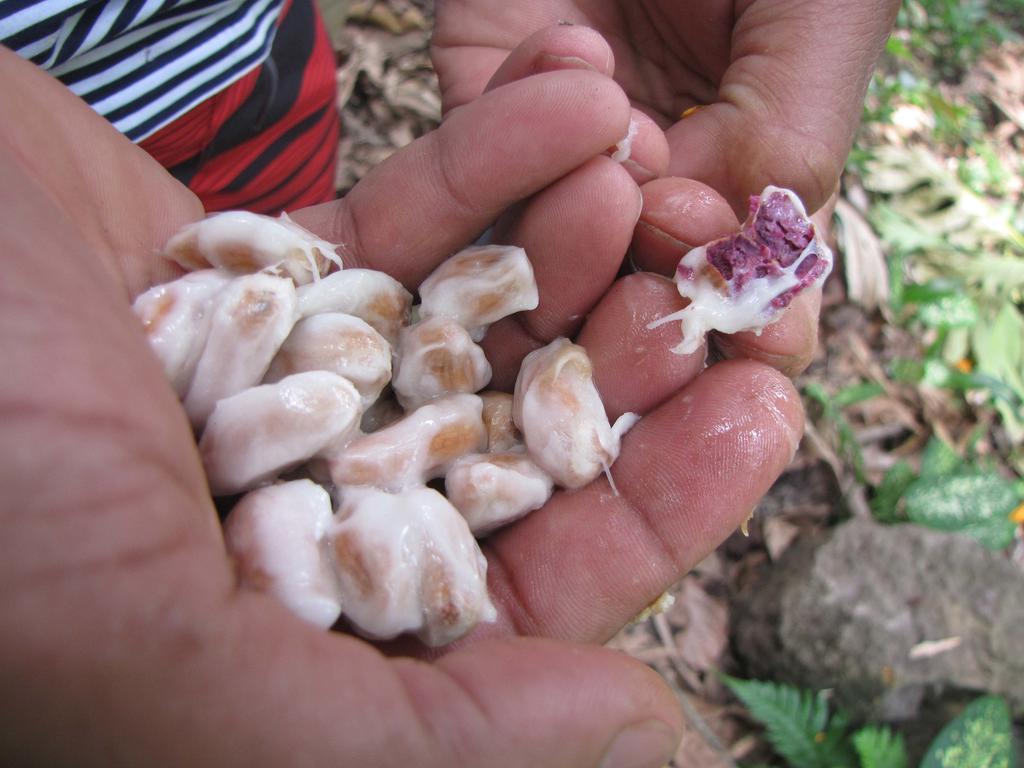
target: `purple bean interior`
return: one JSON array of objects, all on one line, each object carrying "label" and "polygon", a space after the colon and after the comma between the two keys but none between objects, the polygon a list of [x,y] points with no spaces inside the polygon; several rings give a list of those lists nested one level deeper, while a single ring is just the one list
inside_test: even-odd
[{"label": "purple bean interior", "polygon": [[796,268],[797,284],[772,299],[771,306],[778,309],[786,307],[796,295],[819,278],[828,267],[827,261],[820,258],[814,241],[815,227],[798,209],[788,194],[777,190],[766,197],[754,196],[750,198],[751,215],[739,233],[717,240],[707,246],[707,261],[721,276],[733,296],[740,294],[751,280],[782,275],[783,269],[792,266],[810,245],[813,249]]}]

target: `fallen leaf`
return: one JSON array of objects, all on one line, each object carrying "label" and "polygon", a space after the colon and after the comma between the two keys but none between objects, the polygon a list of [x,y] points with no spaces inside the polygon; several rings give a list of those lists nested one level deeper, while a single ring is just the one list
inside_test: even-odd
[{"label": "fallen leaf", "polygon": [[962,641],[959,635],[938,640],[919,642],[910,649],[908,656],[911,659],[924,659],[933,657],[950,651],[960,646]]},{"label": "fallen leaf", "polygon": [[800,527],[777,517],[770,517],[765,520],[763,525],[765,545],[771,559],[776,562],[799,535]]},{"label": "fallen leaf", "polygon": [[880,241],[862,214],[842,197],[837,202],[835,212],[837,223],[837,238],[842,255],[848,298],[869,310],[877,309],[888,301],[889,289],[889,275],[884,252]]},{"label": "fallen leaf", "polygon": [[664,614],[669,624],[681,628],[675,634],[675,641],[682,661],[691,669],[697,672],[704,672],[717,668],[728,643],[728,609],[725,602],[709,595],[695,578],[689,577],[682,582],[675,604]]}]

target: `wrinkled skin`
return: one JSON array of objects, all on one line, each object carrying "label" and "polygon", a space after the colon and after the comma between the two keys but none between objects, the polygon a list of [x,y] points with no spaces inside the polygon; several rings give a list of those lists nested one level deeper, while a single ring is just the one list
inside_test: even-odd
[{"label": "wrinkled skin", "polygon": [[[500,0],[439,0],[433,45],[446,111],[463,104],[480,94],[520,41],[560,22],[590,27],[608,41],[608,50],[595,57],[600,40],[570,26],[547,32],[545,57],[532,57],[520,65],[524,71],[581,65],[582,61],[617,78],[633,104],[666,131],[671,154],[667,169],[670,175],[701,181],[721,193],[742,213],[747,197],[770,183],[796,190],[810,211],[816,211],[833,192],[857,126],[867,83],[899,5],[896,0],[868,0],[854,4],[836,0],[558,0],[527,0],[510,4]],[[686,120],[679,119],[685,110],[698,106],[704,108]]]},{"label": "wrinkled skin", "polygon": [[575,768],[596,765],[624,729],[639,727],[628,753],[661,766],[673,750],[683,725],[672,693],[644,665],[592,646],[606,639],[710,551],[744,519],[791,457],[803,427],[799,400],[786,377],[756,362],[727,362],[702,371],[702,358],[671,355],[678,329],[645,330],[650,319],[681,308],[673,284],[657,276],[635,275],[611,285],[641,209],[640,193],[627,172],[600,154],[626,132],[630,104],[620,89],[600,73],[572,71],[517,78],[450,115],[442,128],[391,158],[339,203],[296,213],[295,218],[332,242],[344,242],[346,263],[385,270],[411,286],[508,208],[499,225],[509,239],[533,245],[543,306],[522,320],[495,324],[488,339],[513,351],[493,358],[509,376],[522,349],[578,329],[612,418],[629,409],[646,416],[627,436],[614,472],[622,496],[614,497],[603,477],[576,493],[557,493],[546,506],[488,541],[489,583],[500,616],[439,656],[388,654],[348,635],[315,631],[264,595],[240,590],[227,558],[188,422],[130,310],[131,297],[175,272],[152,255],[171,232],[203,215],[197,200],[60,86],[0,49],[0,113],[20,116],[0,126],[0,235],[6,268],[0,286],[0,346],[7,364],[0,385],[0,691],[0,764],[94,766],[471,765]]}]

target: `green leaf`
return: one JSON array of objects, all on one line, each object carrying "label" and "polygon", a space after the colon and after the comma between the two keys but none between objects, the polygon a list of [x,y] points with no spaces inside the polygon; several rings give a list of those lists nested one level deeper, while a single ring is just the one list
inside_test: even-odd
[{"label": "green leaf", "polygon": [[852,468],[859,482],[866,482],[864,475],[864,464],[862,452],[853,430],[841,411],[839,397],[842,396],[847,404],[860,401],[876,395],[878,391],[873,384],[855,385],[846,389],[835,397],[831,396],[825,388],[816,382],[810,382],[803,387],[803,395],[821,405],[821,420],[831,424],[835,431],[838,451]]},{"label": "green leaf", "polygon": [[960,294],[949,294],[917,306],[916,318],[926,326],[938,328],[966,328],[974,326],[978,319],[978,310],[976,304],[970,297]]},{"label": "green leaf", "polygon": [[909,358],[895,358],[890,365],[890,375],[894,380],[902,383],[917,384],[923,380],[924,374],[924,365],[922,361]]},{"label": "green leaf", "polygon": [[952,389],[955,379],[954,375],[956,372],[950,369],[946,364],[939,360],[935,359],[926,359],[923,365],[923,374],[921,378],[921,383],[935,388],[945,388]]},{"label": "green leaf", "polygon": [[868,725],[857,731],[852,737],[852,741],[860,761],[861,768],[907,768],[908,761],[902,736],[885,726]]},{"label": "green leaf", "polygon": [[933,436],[929,441],[924,450],[921,463],[921,477],[933,477],[951,474],[957,470],[963,465],[963,461],[951,446],[939,437]]},{"label": "green leaf", "polygon": [[876,519],[882,522],[894,522],[902,518],[897,512],[899,502],[905,492],[916,479],[916,475],[907,461],[899,461],[888,470],[882,481],[876,489],[870,503],[870,507]]},{"label": "green leaf", "polygon": [[853,768],[853,755],[845,748],[842,737],[846,726],[844,717],[833,718],[834,723],[830,724],[827,702],[823,693],[815,693],[784,685],[753,680],[744,680],[723,676],[723,680],[748,709],[753,718],[765,726],[768,740],[776,751],[794,768]]},{"label": "green leaf", "polygon": [[909,303],[920,304],[938,301],[958,293],[962,287],[958,281],[942,278],[936,278],[923,283],[915,283],[905,286],[904,293],[904,302]]},{"label": "green leaf", "polygon": [[1019,500],[1015,485],[994,472],[974,472],[967,470],[960,470],[953,474],[923,477],[913,483],[904,494],[907,516],[911,521],[933,529],[951,532],[961,532],[971,536],[989,549],[1002,549],[1012,543],[1016,525],[1008,518]]},{"label": "green leaf", "polygon": [[[919,383],[936,388],[962,392],[974,390],[986,390],[990,395],[1003,416],[1009,430],[1011,419],[1020,424],[1022,417],[1022,399],[1017,390],[1001,380],[985,372],[964,372],[951,368],[945,363],[937,359],[927,359],[921,364],[920,377],[916,382],[911,378],[901,379],[910,383]],[[911,376],[916,372],[912,367],[900,372]]]},{"label": "green leaf", "polygon": [[812,381],[807,383],[803,388],[804,394],[812,398],[826,408],[832,405],[832,399],[827,390],[821,384]]},{"label": "green leaf", "polygon": [[919,227],[885,203],[876,203],[870,211],[869,219],[882,239],[893,248],[905,252],[911,252],[919,250],[949,250],[949,245],[941,236]]},{"label": "green leaf", "polygon": [[900,312],[905,302],[903,296],[908,286],[906,279],[906,263],[908,259],[906,252],[894,248],[888,255],[889,287],[889,304],[893,312]]},{"label": "green leaf", "polygon": [[[1024,399],[1024,319],[1015,305],[1007,300],[1000,308],[995,316],[977,325],[972,331],[971,341],[979,372],[999,381],[1017,397],[1017,403]],[[995,404],[1012,439],[1017,443],[1024,438],[1024,421],[1019,408],[1004,400]]]},{"label": "green leaf", "polygon": [[874,382],[863,382],[840,389],[833,398],[833,401],[837,407],[842,408],[866,401],[884,393],[885,389],[881,384]]},{"label": "green leaf", "polygon": [[973,701],[961,715],[946,725],[930,746],[921,764],[921,768],[1016,768],[1017,762],[1013,752],[1010,710],[1001,697],[987,696]]},{"label": "green leaf", "polygon": [[947,365],[956,366],[970,356],[970,337],[969,328],[953,328],[948,330],[947,336],[942,346],[941,358]]},{"label": "green leaf", "polygon": [[913,56],[910,50],[902,40],[892,35],[886,42],[886,52],[891,55],[899,59],[906,61],[913,61]]}]

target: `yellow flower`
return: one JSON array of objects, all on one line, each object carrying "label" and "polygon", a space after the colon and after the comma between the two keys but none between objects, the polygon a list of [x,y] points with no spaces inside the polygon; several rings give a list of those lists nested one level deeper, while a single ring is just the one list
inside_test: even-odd
[{"label": "yellow flower", "polygon": [[1010,513],[1009,518],[1012,522],[1019,524],[1024,524],[1024,502],[1018,506]]}]

